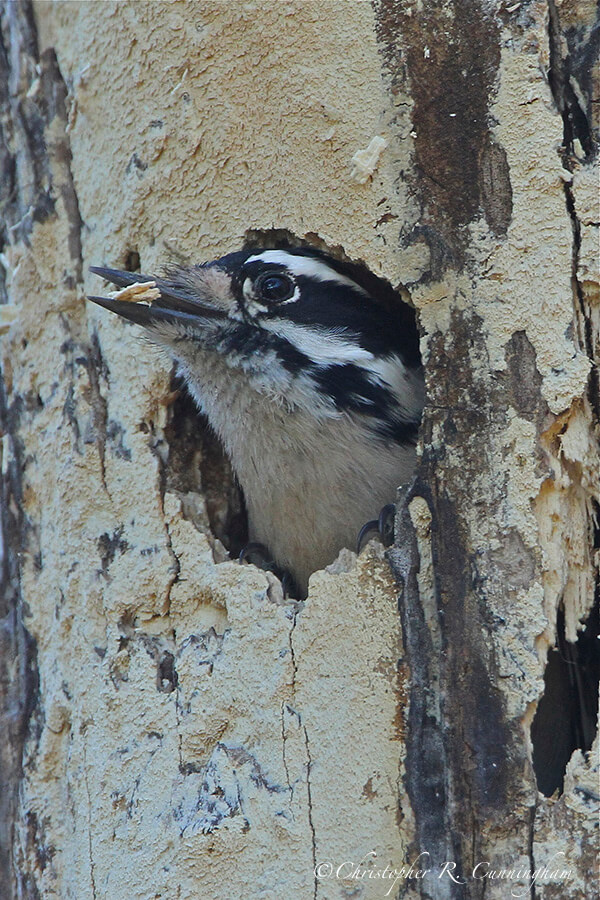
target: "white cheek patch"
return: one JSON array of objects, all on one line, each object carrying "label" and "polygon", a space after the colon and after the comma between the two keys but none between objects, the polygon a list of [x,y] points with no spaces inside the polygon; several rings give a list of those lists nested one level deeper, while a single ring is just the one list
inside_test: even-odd
[{"label": "white cheek patch", "polygon": [[337,331],[333,329],[315,329],[282,319],[262,320],[261,327],[274,333],[278,336],[284,338],[298,350],[308,357],[318,365],[326,366],[350,363],[361,365],[369,364],[373,359],[373,354],[362,348],[355,342],[345,339],[343,331]]},{"label": "white cheek patch", "polygon": [[[242,287],[242,291],[244,298],[245,313],[254,319],[267,311],[267,306],[257,300],[252,279],[246,278],[243,283]],[[244,317],[240,309],[236,308],[230,312],[230,318],[242,321]]]},{"label": "white cheek patch", "polygon": [[350,278],[339,273],[322,260],[306,256],[290,254],[283,250],[267,250],[261,253],[247,258],[246,263],[257,262],[274,263],[284,266],[292,275],[309,277],[322,282],[332,282],[349,287],[368,297],[368,293]]},{"label": "white cheek patch", "polygon": [[255,300],[256,296],[254,290],[252,279],[246,278],[243,283],[242,289],[244,297],[246,301],[251,302]]}]

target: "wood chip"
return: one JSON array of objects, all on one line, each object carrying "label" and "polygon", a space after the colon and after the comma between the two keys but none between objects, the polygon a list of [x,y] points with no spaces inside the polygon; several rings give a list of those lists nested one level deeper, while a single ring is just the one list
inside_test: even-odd
[{"label": "wood chip", "polygon": [[144,302],[150,304],[161,297],[160,291],[156,286],[156,282],[152,281],[146,282],[136,282],[131,285],[120,290],[111,292],[107,294],[108,298],[132,303]]}]

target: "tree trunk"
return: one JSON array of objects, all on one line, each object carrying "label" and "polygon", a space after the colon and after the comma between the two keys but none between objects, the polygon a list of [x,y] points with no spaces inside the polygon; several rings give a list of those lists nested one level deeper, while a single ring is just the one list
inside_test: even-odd
[{"label": "tree trunk", "polygon": [[[0,898],[319,898],[585,898],[594,891],[598,790],[598,384],[597,147],[599,18],[587,0],[364,2],[5,2],[2,7],[1,86],[2,493]],[[173,380],[171,362],[139,340],[135,330],[84,301],[96,289],[89,264],[153,271],[177,255],[196,262],[287,234],[345,253],[404,290],[418,312],[428,391],[416,478],[399,492],[395,544],[387,556],[372,543],[357,560],[346,551],[332,570],[314,574],[305,603],[285,599],[275,577],[227,557],[244,542],[244,504],[216,440]],[[380,135],[379,154],[353,158]]]}]

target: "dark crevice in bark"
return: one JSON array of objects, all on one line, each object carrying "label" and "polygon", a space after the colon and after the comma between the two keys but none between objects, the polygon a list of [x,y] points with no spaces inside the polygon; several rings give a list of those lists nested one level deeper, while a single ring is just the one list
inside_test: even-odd
[{"label": "dark crevice in bark", "polygon": [[592,123],[592,105],[594,97],[594,87],[592,77],[594,60],[600,46],[600,11],[594,24],[587,30],[581,22],[578,28],[564,29],[555,0],[548,0],[548,10],[550,63],[548,78],[556,105],[563,119],[563,140],[565,164],[572,169],[572,157],[579,155],[574,142],[579,142],[587,162],[596,154],[597,142]]},{"label": "dark crevice in bark", "polygon": [[533,763],[539,790],[546,796],[552,796],[556,790],[562,793],[567,764],[575,750],[589,751],[596,736],[598,713],[598,692],[600,681],[600,596],[585,623],[575,643],[566,640],[564,610],[558,612],[556,648],[549,649],[544,677],[544,693],[538,705],[531,729],[533,749]]},{"label": "dark crevice in bark", "polygon": [[[5,900],[39,900],[40,895],[33,875],[23,863],[17,840],[19,788],[23,773],[25,743],[30,735],[39,737],[40,723],[36,720],[39,698],[39,679],[35,642],[25,626],[26,614],[21,594],[19,558],[34,535],[23,514],[21,478],[25,462],[25,449],[19,436],[21,417],[31,413],[22,397],[8,402],[9,389],[0,373],[0,430],[5,437],[2,450],[9,453],[8,459],[4,458],[0,483],[0,732],[2,736],[0,752],[0,896]],[[43,137],[44,122],[36,106],[25,97],[37,63],[37,38],[31,3],[4,3],[0,9],[0,249],[20,238],[25,241],[35,221],[43,220],[52,212],[53,204],[46,189],[48,168]],[[37,829],[27,829],[26,839],[34,842],[32,857],[41,865]],[[0,267],[0,298],[7,303],[4,268]]]},{"label": "dark crevice in bark", "polygon": [[307,728],[303,725],[303,730],[307,760],[306,767],[307,800],[308,810],[308,821],[311,834],[311,840],[313,871],[313,900],[317,900],[319,881],[317,875],[317,859],[316,834],[313,816],[312,790],[311,781],[313,763],[310,749],[310,745]]},{"label": "dark crevice in bark", "polygon": [[87,725],[83,730],[83,751],[84,763],[83,778],[86,792],[88,820],[87,823],[87,836],[90,886],[92,890],[92,896],[93,900],[97,900],[97,896],[96,878],[93,845],[93,807],[91,794],[89,784],[89,777],[90,767],[88,766],[87,749]]},{"label": "dark crevice in bark", "polygon": [[179,679],[175,663],[175,657],[171,651],[163,650],[157,663],[157,690],[163,693],[170,693],[177,689]]},{"label": "dark crevice in bark", "polygon": [[234,559],[248,542],[247,516],[243,495],[225,452],[205,416],[201,415],[181,380],[175,377],[172,382],[173,400],[169,407],[169,420],[164,433],[168,448],[168,454],[163,464],[164,474],[163,490],[177,493],[182,499],[184,515],[202,529],[202,523],[194,513],[194,498],[203,496],[212,534],[222,542]]},{"label": "dark crevice in bark", "polygon": [[110,435],[108,416],[108,404],[100,389],[100,380],[105,371],[105,366],[100,345],[97,334],[93,334],[90,343],[80,347],[83,353],[82,362],[86,369],[89,381],[89,387],[86,398],[92,410],[93,416],[95,439],[100,463],[102,484],[107,491],[106,472],[106,442]]},{"label": "dark crevice in bark", "polygon": [[[440,693],[441,659],[437,643],[427,622],[417,580],[420,562],[416,537],[409,511],[409,504],[413,498],[424,494],[423,486],[416,482],[399,497],[396,524],[396,545],[388,554],[396,578],[401,589],[399,604],[406,660],[410,673],[409,705],[406,744],[405,786],[415,816],[416,844],[410,848],[409,858],[413,859],[423,852],[428,854],[427,863],[437,864],[447,860],[457,861],[460,868],[461,854],[456,854],[452,839],[453,833],[449,807],[449,761],[444,737]],[[452,899],[462,897],[462,892],[452,882],[444,883]],[[424,882],[421,896],[429,897],[428,887]]]},{"label": "dark crevice in bark", "polygon": [[[600,44],[600,6],[596,12],[596,19],[594,23],[585,27],[583,23],[565,30],[562,26],[555,0],[548,0],[549,16],[549,42],[550,64],[548,78],[556,106],[563,119],[563,138],[562,153],[563,163],[570,172],[578,165],[574,142],[578,139],[585,154],[585,162],[590,163],[598,147],[592,120],[592,107],[594,99],[593,66]],[[600,380],[595,358],[593,327],[587,302],[578,278],[579,260],[581,245],[581,223],[577,212],[575,195],[571,183],[564,183],[566,208],[571,222],[573,237],[572,262],[572,280],[577,319],[581,326],[582,347],[592,362],[588,396],[597,419],[600,419]],[[579,88],[577,93],[574,84]]]},{"label": "dark crevice in bark", "polygon": [[591,311],[578,277],[579,261],[581,245],[581,224],[576,209],[575,198],[571,185],[565,183],[564,187],[566,207],[571,221],[573,236],[572,263],[572,284],[575,303],[575,315],[580,326],[582,348],[586,353],[591,362],[588,390],[588,398],[597,422],[600,421],[600,375],[597,362],[595,358],[594,337],[594,327],[592,321]]}]

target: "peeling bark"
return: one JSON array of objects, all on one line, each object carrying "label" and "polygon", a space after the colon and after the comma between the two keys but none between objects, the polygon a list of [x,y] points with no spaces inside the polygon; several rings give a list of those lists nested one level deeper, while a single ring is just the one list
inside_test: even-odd
[{"label": "peeling bark", "polygon": [[[533,725],[533,768],[521,717],[507,709],[498,657],[503,651],[502,592],[527,587],[539,577],[541,559],[515,529],[509,529],[501,511],[507,482],[498,481],[497,446],[513,410],[534,426],[539,445],[531,448],[541,473],[549,467],[540,441],[552,417],[544,397],[536,353],[526,331],[515,330],[506,345],[506,373],[486,368],[487,346],[486,324],[478,315],[464,311],[458,295],[445,332],[428,335],[428,404],[423,431],[424,452],[419,478],[400,504],[398,547],[390,555],[403,587],[400,603],[411,691],[405,782],[417,823],[413,855],[429,852],[438,865],[420,887],[421,897],[483,897],[490,884],[468,876],[480,860],[492,858],[509,869],[527,846],[533,873],[537,815],[536,782],[547,795],[561,790],[568,761],[578,747],[589,753],[597,730],[599,665],[596,613],[577,626],[586,629],[577,643],[564,643],[563,596],[556,596],[558,653],[569,661],[548,682]],[[379,36],[394,89],[411,97],[414,141],[414,186],[422,207],[418,224],[404,240],[425,242],[432,265],[423,278],[424,285],[444,278],[445,271],[468,272],[481,279],[480,249],[464,226],[484,216],[489,239],[506,234],[512,219],[512,188],[506,153],[493,137],[502,28],[517,44],[538,11],[494,10],[490,4],[397,4],[377,3]],[[557,5],[549,4],[549,84],[564,124],[562,156],[567,172],[593,161],[595,146],[589,115],[592,106],[589,64],[599,22],[572,24],[564,39]],[[568,174],[565,178],[568,216],[573,226],[573,273],[574,323],[581,335],[579,346],[592,362],[598,354],[591,341],[591,311],[577,283],[579,229]],[[417,503],[425,504],[432,573],[425,597],[415,575],[423,564],[417,525],[410,519]],[[597,434],[598,372],[593,364],[587,387],[590,435]],[[591,495],[584,499],[585,541],[593,552],[595,506]],[[440,860],[455,860],[461,883],[438,881]],[[572,53],[577,46],[579,87],[572,81],[575,59],[562,53],[563,40]],[[481,534],[503,552],[479,548]],[[491,172],[488,147],[494,147],[497,171]],[[573,155],[576,140],[583,153],[579,165]],[[578,602],[594,605],[593,591]],[[481,492],[484,471],[493,477]]]}]

